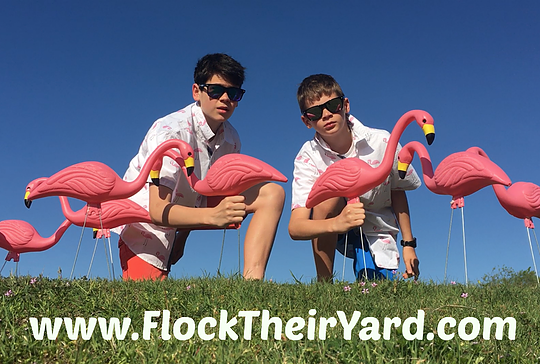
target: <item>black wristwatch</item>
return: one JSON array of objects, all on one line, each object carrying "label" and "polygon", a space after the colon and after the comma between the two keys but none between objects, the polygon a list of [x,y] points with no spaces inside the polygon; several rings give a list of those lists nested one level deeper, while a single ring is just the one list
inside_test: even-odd
[{"label": "black wristwatch", "polygon": [[411,241],[407,241],[401,240],[401,246],[406,247],[406,246],[415,248],[417,247],[416,238],[412,238],[414,239]]}]

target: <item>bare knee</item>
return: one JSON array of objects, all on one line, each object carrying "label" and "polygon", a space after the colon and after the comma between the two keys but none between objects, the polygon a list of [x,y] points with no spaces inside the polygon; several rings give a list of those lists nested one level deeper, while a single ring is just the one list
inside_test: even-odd
[{"label": "bare knee", "polygon": [[[260,209],[266,209],[276,210],[281,212],[283,208],[285,199],[285,192],[282,186],[274,183],[267,183],[258,185],[247,191],[246,198],[248,206],[248,212],[254,212]],[[251,200],[249,195],[253,195],[252,200]]]}]

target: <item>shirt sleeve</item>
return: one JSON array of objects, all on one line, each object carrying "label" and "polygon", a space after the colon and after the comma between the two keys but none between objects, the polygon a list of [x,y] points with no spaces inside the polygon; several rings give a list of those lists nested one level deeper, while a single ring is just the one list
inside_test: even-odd
[{"label": "shirt sleeve", "polygon": [[295,159],[292,186],[292,199],[291,210],[301,207],[305,207],[306,201],[313,185],[319,176],[319,173],[310,156],[306,153],[301,151]]},{"label": "shirt sleeve", "polygon": [[402,147],[401,144],[398,144],[396,152],[394,159],[394,164],[390,175],[391,187],[392,190],[414,190],[420,187],[422,183],[412,164],[408,168],[406,176],[404,179],[400,179],[398,171],[398,160],[397,156]]},{"label": "shirt sleeve", "polygon": [[[182,170],[180,166],[176,161],[169,157],[165,156],[163,159],[162,167],[160,171],[160,185],[164,186],[174,191],[180,173]],[[146,145],[147,151],[146,159],[147,161],[150,155],[158,146],[160,144],[169,139],[184,139],[175,134],[173,136],[167,127],[157,125],[159,127],[154,128],[151,135],[148,136]],[[150,175],[146,181],[151,182]]]}]

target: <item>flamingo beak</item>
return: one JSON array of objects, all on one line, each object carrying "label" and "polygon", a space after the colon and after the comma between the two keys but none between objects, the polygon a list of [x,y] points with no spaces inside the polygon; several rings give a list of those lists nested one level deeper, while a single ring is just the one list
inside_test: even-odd
[{"label": "flamingo beak", "polygon": [[93,239],[96,239],[97,237],[98,230],[95,228],[93,228]]},{"label": "flamingo beak", "polygon": [[435,134],[434,125],[432,124],[424,124],[422,128],[426,137],[426,138],[428,145],[431,145],[433,142],[435,138]]},{"label": "flamingo beak", "polygon": [[401,179],[405,179],[409,164],[404,162],[398,161],[398,170],[399,178]]},{"label": "flamingo beak", "polygon": [[24,199],[25,206],[28,208],[30,208],[32,203],[32,201],[28,199],[28,197],[30,193],[30,191],[26,191]]},{"label": "flamingo beak", "polygon": [[159,177],[160,171],[156,170],[151,170],[150,173],[150,175],[152,182],[155,186],[159,186]]},{"label": "flamingo beak", "polygon": [[184,160],[184,164],[187,172],[188,178],[193,173],[194,169],[194,159],[193,157],[189,157]]}]

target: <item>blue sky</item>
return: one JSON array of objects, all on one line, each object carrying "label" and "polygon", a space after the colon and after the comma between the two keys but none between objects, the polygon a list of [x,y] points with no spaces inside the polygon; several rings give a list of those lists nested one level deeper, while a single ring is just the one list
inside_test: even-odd
[{"label": "blue sky", "polygon": [[[74,163],[93,160],[106,163],[122,177],[152,121],[191,103],[192,72],[198,58],[208,53],[222,52],[230,54],[247,68],[246,93],[231,121],[242,137],[243,153],[260,158],[291,178],[294,158],[303,143],[314,135],[301,122],[295,96],[298,84],[311,73],[333,74],[351,101],[351,113],[368,126],[391,130],[400,116],[410,109],[424,109],[434,116],[437,139],[428,149],[435,166],[447,155],[475,146],[483,148],[514,182],[527,181],[539,184],[538,149],[540,106],[540,2],[532,1],[507,2],[503,1],[358,1],[354,2],[284,1],[177,2],[119,1],[68,2],[6,1],[0,5],[0,148],[3,177],[0,182],[0,220],[17,219],[31,223],[42,236],[50,236],[64,219],[57,198],[38,199],[28,211],[22,202],[26,184],[37,177],[48,176]],[[465,199],[465,223],[469,280],[475,281],[502,264],[519,271],[533,265],[524,222],[506,214],[489,187]],[[422,278],[442,282],[450,217],[450,197],[434,195],[424,186],[408,195]],[[266,276],[280,282],[292,281],[292,274],[307,283],[316,275],[309,241],[291,241],[286,230],[290,214],[290,182],[284,186],[288,196]],[[56,276],[59,267],[69,276],[82,228],[71,226],[58,244],[46,252],[22,254],[19,266],[21,274]],[[172,269],[172,277],[214,275],[218,265],[222,232],[194,232],[188,242],[185,257]],[[464,281],[460,214],[454,214],[448,273],[450,279]],[[222,270],[233,273],[238,266],[237,232],[227,231]],[[94,244],[89,229],[85,230],[75,276],[86,275]],[[108,277],[103,245],[100,241],[91,276]],[[423,134],[413,125],[404,132],[400,143],[416,140],[424,142]],[[116,250],[117,235],[112,236],[115,272],[121,273]],[[353,280],[351,261],[347,263],[345,279]],[[336,270],[341,278],[342,257],[337,255]],[[9,262],[2,273],[5,277],[15,265]],[[533,239],[536,260],[540,266],[540,257]],[[417,157],[412,165],[420,168]],[[72,200],[77,208],[84,205]]]}]

